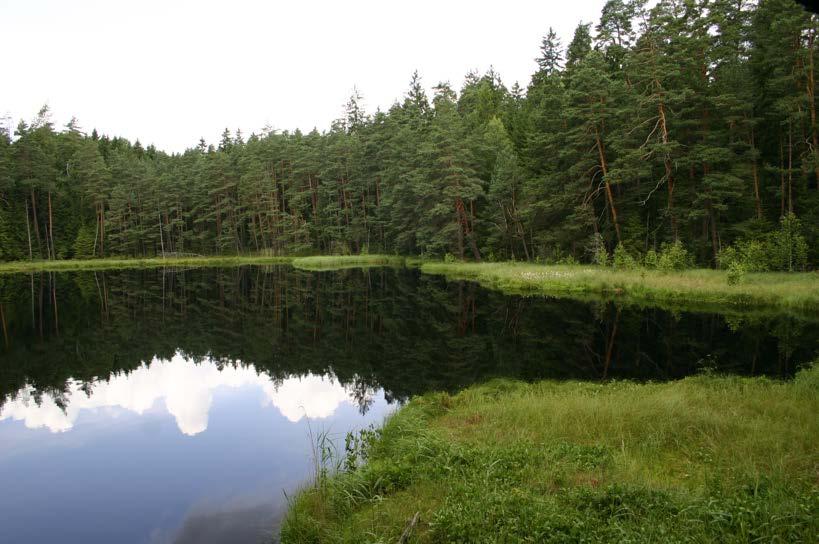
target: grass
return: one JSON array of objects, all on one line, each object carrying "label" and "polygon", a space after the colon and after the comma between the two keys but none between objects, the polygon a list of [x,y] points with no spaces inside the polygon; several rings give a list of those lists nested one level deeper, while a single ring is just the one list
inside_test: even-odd
[{"label": "grass", "polygon": [[405,264],[405,257],[375,254],[368,255],[360,255],[330,256],[320,256],[302,257],[293,259],[292,263],[294,267],[306,270],[324,271],[351,268],[373,267],[386,266],[403,267]]},{"label": "grass", "polygon": [[175,266],[235,266],[239,265],[291,263],[296,268],[315,271],[384,266],[419,268],[423,273],[444,275],[449,278],[477,281],[486,287],[519,294],[539,294],[578,299],[616,299],[624,302],[678,309],[725,312],[752,308],[816,313],[819,309],[819,272],[799,273],[748,273],[736,285],[729,285],[727,271],[701,269],[672,272],[652,270],[618,270],[587,265],[545,265],[508,262],[500,263],[434,262],[421,259],[377,254],[369,255],[291,257],[250,256],[72,260],[56,261],[23,261],[0,263],[0,273],[44,271],[94,270]]},{"label": "grass", "polygon": [[810,542],[819,532],[819,365],[784,383],[767,379],[703,375],[663,384],[552,382],[529,384],[499,380],[470,388],[456,395],[430,394],[411,400],[362,446],[352,447],[336,475],[326,475],[296,496],[281,529],[283,543],[399,542],[412,519],[419,514],[409,542]]},{"label": "grass", "polygon": [[78,260],[48,260],[0,262],[0,274],[7,273],[20,273],[50,271],[71,271],[171,267],[214,267],[256,264],[260,265],[289,263],[292,259],[288,257],[250,256],[204,256],[202,257],[134,258],[113,258]]},{"label": "grass", "polygon": [[534,293],[573,298],[616,298],[623,301],[655,306],[671,306],[675,308],[696,306],[700,309],[723,311],[728,308],[765,307],[801,311],[819,311],[819,273],[749,273],[736,285],[728,285],[728,273],[724,271],[700,269],[669,272],[653,270],[618,270],[593,266],[557,266],[516,263],[454,263],[426,262],[419,265],[423,273],[444,275],[452,279],[474,280],[487,287],[513,293]]}]

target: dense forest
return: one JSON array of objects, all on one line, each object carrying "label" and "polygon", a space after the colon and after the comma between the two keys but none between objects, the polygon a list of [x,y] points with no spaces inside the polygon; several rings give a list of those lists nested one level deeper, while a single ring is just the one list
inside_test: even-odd
[{"label": "dense forest", "polygon": [[120,138],[84,132],[76,120],[57,131],[45,106],[32,121],[0,135],[0,260],[52,259],[197,253],[208,254],[386,253],[491,260],[509,259],[565,262],[596,260],[619,247],[636,259],[676,243],[698,265],[715,266],[740,255],[759,270],[813,267],[819,262],[819,125],[816,112],[815,73],[817,19],[792,0],[662,0],[649,8],[644,0],[609,0],[597,25],[581,23],[565,48],[551,29],[545,34],[529,86],[505,86],[496,72],[468,73],[459,93],[447,83],[438,84],[430,98],[416,72],[404,97],[387,111],[365,112],[358,92],[350,98],[343,116],[324,132],[264,132],[247,136],[226,130],[217,146],[204,142],[180,154],[170,154]]}]

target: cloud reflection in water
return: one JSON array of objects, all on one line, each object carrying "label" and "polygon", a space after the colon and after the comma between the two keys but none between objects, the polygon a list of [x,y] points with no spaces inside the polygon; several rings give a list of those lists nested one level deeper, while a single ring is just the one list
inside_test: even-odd
[{"label": "cloud reflection in water", "polygon": [[154,407],[159,399],[163,399],[168,413],[174,417],[180,431],[186,435],[193,436],[206,430],[214,391],[221,387],[235,388],[258,386],[264,393],[264,404],[274,405],[286,419],[294,423],[306,416],[310,418],[325,418],[331,416],[343,402],[356,404],[355,399],[343,386],[330,377],[313,375],[289,378],[275,384],[266,374],[258,374],[253,365],[241,366],[224,366],[221,371],[211,359],[195,363],[178,354],[170,360],[155,359],[148,365],[143,365],[131,372],[112,375],[109,379],[93,382],[90,396],[83,390],[81,382],[71,382],[64,397],[67,402],[64,410],[51,394],[43,394],[40,404],[34,401],[33,388],[27,387],[6,403],[0,412],[0,421],[5,419],[22,420],[27,428],[46,428],[53,432],[64,432],[72,429],[81,411],[105,408],[122,408],[141,415]]}]

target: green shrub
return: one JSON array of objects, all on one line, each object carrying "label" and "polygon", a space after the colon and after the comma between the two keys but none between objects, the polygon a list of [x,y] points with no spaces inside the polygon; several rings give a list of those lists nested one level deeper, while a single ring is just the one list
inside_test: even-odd
[{"label": "green shrub", "polygon": [[599,266],[606,267],[609,263],[609,256],[602,235],[595,233],[592,237],[586,252],[591,254],[593,263]]},{"label": "green shrub", "polygon": [[613,265],[615,269],[628,270],[636,268],[637,264],[636,260],[628,253],[622,243],[619,243],[615,249],[613,259]]},{"label": "green shrub", "polygon": [[801,221],[791,212],[780,220],[780,229],[772,234],[770,238],[770,251],[769,251],[771,266],[774,270],[791,271],[802,270],[806,267],[808,248],[806,239],[801,233]]},{"label": "green shrub", "polygon": [[449,263],[453,263],[457,260],[455,256],[448,252],[444,255],[444,262]]},{"label": "green shrub", "polygon": [[555,264],[562,265],[576,265],[580,264],[578,260],[571,254],[567,254],[569,255],[564,256],[557,260]]},{"label": "green shrub", "polygon": [[643,259],[643,267],[650,269],[656,269],[658,266],[658,262],[659,258],[657,252],[653,249],[649,249],[646,253]]},{"label": "green shrub", "polygon": [[736,285],[742,282],[744,278],[746,270],[743,264],[738,262],[734,262],[730,264],[728,270],[727,279],[728,285]]},{"label": "green shrub", "polygon": [[679,240],[671,244],[663,244],[661,251],[658,257],[658,261],[657,268],[664,271],[684,270],[691,267],[691,259],[689,253]]},{"label": "green shrub", "polygon": [[746,272],[764,272],[770,270],[770,244],[756,240],[738,241],[733,246],[728,246],[721,250],[718,257],[718,264],[720,268],[730,270],[731,267],[735,265],[741,266]]}]

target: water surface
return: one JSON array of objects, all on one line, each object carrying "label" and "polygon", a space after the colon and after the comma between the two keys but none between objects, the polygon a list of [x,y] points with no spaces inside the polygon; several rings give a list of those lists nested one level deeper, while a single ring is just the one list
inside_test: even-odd
[{"label": "water surface", "polygon": [[349,431],[379,422],[405,398],[431,390],[453,390],[494,377],[520,378],[668,380],[703,371],[788,377],[815,355],[819,324],[814,320],[786,315],[721,316],[505,295],[462,282],[451,282],[409,270],[382,268],[312,273],[281,266],[220,269],[106,271],[0,276],[0,478],[5,492],[0,495],[0,542],[268,542],[286,505],[285,492],[293,493],[312,474],[311,435],[326,429],[339,440]]}]

